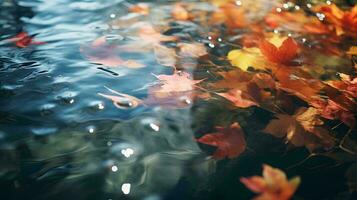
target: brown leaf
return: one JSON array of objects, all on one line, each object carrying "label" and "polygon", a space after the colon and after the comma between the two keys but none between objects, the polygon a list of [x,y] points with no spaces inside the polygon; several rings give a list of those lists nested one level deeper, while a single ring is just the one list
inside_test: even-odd
[{"label": "brown leaf", "polygon": [[329,148],[334,147],[334,142],[333,137],[329,135],[328,131],[322,128],[321,126],[323,123],[319,118],[319,113],[316,108],[311,107],[309,108],[300,108],[294,115],[280,114],[275,115],[278,119],[273,119],[263,131],[273,135],[280,138],[286,137],[289,142],[296,146],[306,146],[308,149],[313,150],[320,147]]}]

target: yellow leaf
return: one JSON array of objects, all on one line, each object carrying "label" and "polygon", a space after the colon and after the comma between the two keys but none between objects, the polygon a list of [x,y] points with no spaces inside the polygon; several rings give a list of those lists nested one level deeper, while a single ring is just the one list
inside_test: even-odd
[{"label": "yellow leaf", "polygon": [[348,52],[345,52],[349,55],[357,55],[357,46],[354,46],[350,47],[350,48]]},{"label": "yellow leaf", "polygon": [[259,49],[254,47],[255,48],[245,48],[237,50],[233,50],[229,52],[227,57],[230,62],[233,66],[237,67],[245,71],[250,67],[252,67],[256,69],[264,69],[264,59],[261,54]]}]

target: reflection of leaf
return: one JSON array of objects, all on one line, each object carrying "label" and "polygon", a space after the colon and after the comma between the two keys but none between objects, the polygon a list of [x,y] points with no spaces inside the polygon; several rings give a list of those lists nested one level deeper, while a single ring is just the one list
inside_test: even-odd
[{"label": "reflection of leaf", "polygon": [[157,45],[154,45],[154,49],[155,57],[157,61],[160,65],[174,67],[176,63],[176,53],[174,49],[165,47],[165,46],[159,44],[155,44]]},{"label": "reflection of leaf", "polygon": [[217,148],[217,149],[213,156],[214,158],[218,159],[223,158],[227,156],[229,158],[234,158],[238,156],[245,150],[246,146],[246,144],[243,131],[238,123],[236,122],[231,125],[227,128],[219,127],[216,128],[218,132],[219,133],[211,134],[207,134],[197,140],[197,141],[201,143],[210,145],[218,147]]},{"label": "reflection of leaf", "polygon": [[161,34],[160,32],[156,31],[152,25],[147,23],[141,23],[139,28],[138,31],[138,36],[143,40],[140,42],[153,45],[161,43],[159,42],[165,42],[174,41],[178,38],[174,36],[169,36]]},{"label": "reflection of leaf", "polygon": [[81,53],[89,60],[93,63],[98,64],[99,64],[110,67],[118,67],[139,68],[145,67],[146,66],[134,60],[124,60],[117,55],[117,54],[119,50],[118,46],[109,44],[106,43],[106,41],[105,37],[100,37],[91,43],[91,45],[81,47]]},{"label": "reflection of leaf", "polygon": [[201,56],[203,56],[207,54],[207,51],[205,47],[202,43],[180,43],[177,45],[180,49],[180,51],[179,55],[184,57],[188,57],[197,58]]},{"label": "reflection of leaf", "polygon": [[180,20],[184,21],[189,19],[189,14],[187,10],[186,10],[182,4],[178,3],[176,3],[173,7],[171,12],[172,18],[176,20]]},{"label": "reflection of leaf", "polygon": [[129,11],[134,13],[138,13],[144,15],[148,15],[150,10],[150,8],[148,4],[144,3],[138,3],[129,7]]},{"label": "reflection of leaf", "polygon": [[287,178],[284,172],[276,168],[274,168],[268,165],[263,165],[263,177],[258,176],[254,176],[249,178],[241,178],[240,181],[248,188],[255,193],[259,193],[259,196],[253,199],[260,200],[288,200],[292,197],[300,183],[300,177],[295,177],[289,180]]}]

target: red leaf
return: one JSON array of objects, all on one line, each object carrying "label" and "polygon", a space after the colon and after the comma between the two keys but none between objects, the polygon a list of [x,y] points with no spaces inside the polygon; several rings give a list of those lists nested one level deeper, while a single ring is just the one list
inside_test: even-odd
[{"label": "red leaf", "polygon": [[216,151],[213,155],[214,158],[218,159],[223,158],[227,156],[229,158],[234,158],[238,156],[245,150],[246,146],[246,142],[245,140],[243,131],[238,123],[234,123],[229,127],[226,128],[220,127],[215,128],[217,129],[219,133],[205,135],[197,140],[197,141],[201,143],[218,147]]},{"label": "red leaf", "polygon": [[38,45],[45,44],[44,42],[34,41],[32,36],[30,36],[25,32],[21,32],[14,37],[9,40],[9,41],[14,42],[17,47],[24,48],[29,46],[30,45]]},{"label": "red leaf", "polygon": [[291,38],[290,37],[285,40],[279,48],[277,47],[273,44],[265,40],[261,42],[259,47],[262,53],[269,61],[280,64],[287,64],[297,56],[298,50],[298,46],[296,42]]}]

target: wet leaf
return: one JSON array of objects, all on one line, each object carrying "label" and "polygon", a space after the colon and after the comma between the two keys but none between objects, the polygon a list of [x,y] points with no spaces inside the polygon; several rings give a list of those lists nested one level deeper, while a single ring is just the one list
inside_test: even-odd
[{"label": "wet leaf", "polygon": [[260,194],[253,199],[260,200],[288,200],[292,197],[300,183],[300,177],[295,177],[289,180],[287,178],[284,172],[279,169],[272,167],[268,165],[263,165],[263,176],[255,176],[247,178],[241,178],[240,181],[249,189],[253,192]]},{"label": "wet leaf", "polygon": [[272,120],[264,130],[264,131],[273,135],[279,138],[286,137],[287,140],[296,146],[306,146],[310,150],[314,150],[317,148],[322,147],[328,149],[334,146],[334,141],[333,137],[329,135],[329,132],[325,129],[320,126],[324,123],[319,119],[319,114],[316,108],[311,107],[309,108],[300,108],[294,115],[280,114],[276,115],[277,119]]},{"label": "wet leaf", "polygon": [[348,11],[344,11],[334,4],[330,4],[332,5],[325,5],[315,8],[316,11],[319,12],[323,13],[326,19],[331,25],[335,31],[336,35],[340,36],[345,34],[348,35],[355,37],[357,36],[357,5],[356,5]]},{"label": "wet leaf", "polygon": [[265,65],[264,63],[264,59],[261,55],[259,50],[260,49],[252,47],[254,48],[245,48],[238,50],[233,50],[228,53],[227,57],[233,66],[237,67],[245,71],[247,71],[249,67],[251,67],[257,69],[264,69]]},{"label": "wet leaf", "polygon": [[259,48],[262,53],[269,61],[280,64],[288,64],[297,56],[299,48],[297,44],[293,39],[289,37],[284,41],[283,42],[280,47],[278,47],[271,43],[265,40],[263,40],[260,44]]},{"label": "wet leaf", "polygon": [[236,106],[242,108],[246,108],[251,106],[255,106],[258,104],[252,100],[251,99],[253,98],[243,94],[242,95],[242,91],[237,89],[234,90],[231,90],[225,93],[216,93],[219,95],[225,98],[230,101]]},{"label": "wet leaf", "polygon": [[243,131],[238,123],[236,122],[229,126],[231,127],[225,127],[227,128],[219,127],[216,128],[218,132],[219,133],[207,134],[197,140],[198,142],[210,145],[218,147],[216,151],[213,155],[214,158],[219,159],[227,157],[230,158],[234,158],[239,156],[245,150],[246,146],[246,144]]},{"label": "wet leaf", "polygon": [[45,44],[44,42],[36,41],[34,40],[33,36],[28,35],[28,33],[24,32],[22,32],[11,38],[7,41],[12,42],[14,42],[16,46],[21,48],[25,48],[31,45],[38,45]]}]

